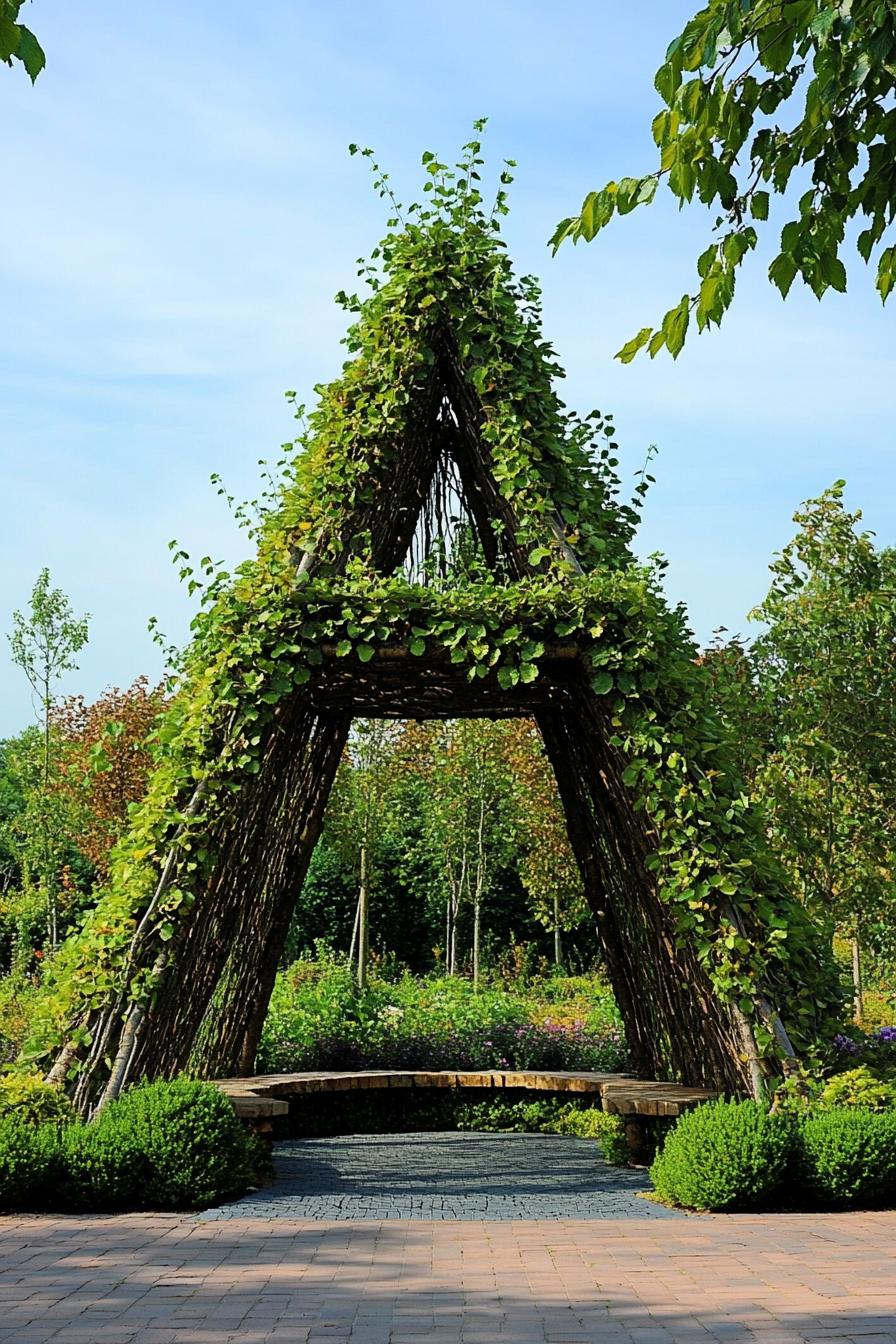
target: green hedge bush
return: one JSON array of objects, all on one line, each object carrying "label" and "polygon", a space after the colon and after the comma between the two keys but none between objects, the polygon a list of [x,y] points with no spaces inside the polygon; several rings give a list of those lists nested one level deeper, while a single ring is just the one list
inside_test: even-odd
[{"label": "green hedge bush", "polygon": [[100,1120],[96,1125],[77,1124],[70,1126],[60,1134],[60,1157],[61,1181],[54,1202],[64,1210],[72,1212],[114,1212],[153,1206],[145,1201],[146,1159],[134,1139],[125,1129]]},{"label": "green hedge bush", "polygon": [[809,1114],[799,1125],[795,1166],[801,1187],[813,1202],[824,1207],[854,1208],[896,1203],[896,1112],[881,1113],[854,1107],[842,1107]]},{"label": "green hedge bush", "polygon": [[662,1200],[689,1208],[713,1211],[764,1209],[772,1204],[786,1174],[793,1147],[793,1126],[786,1117],[772,1114],[765,1107],[753,1101],[732,1102],[723,1100],[702,1105],[682,1116],[670,1132],[650,1170],[653,1185]]},{"label": "green hedge bush", "polygon": [[59,1159],[58,1131],[51,1127],[36,1126],[19,1116],[9,1115],[0,1118],[0,1208],[4,1211],[36,1211],[44,1208],[58,1187],[61,1170]]},{"label": "green hedge bush", "polygon": [[132,1142],[141,1155],[145,1170],[144,1201],[149,1208],[172,1210],[200,1207],[240,1193],[252,1182],[253,1142],[225,1096],[214,1085],[180,1078],[174,1081],[136,1086],[106,1108],[98,1123],[98,1130],[108,1144],[116,1136],[120,1142]]},{"label": "green hedge bush", "polygon": [[241,1194],[252,1183],[260,1164],[259,1148],[238,1119],[229,1101],[212,1084],[176,1079],[137,1086],[109,1105],[93,1124],[31,1123],[17,1113],[0,1117],[0,1210],[89,1212],[131,1210],[175,1211],[200,1208]]}]

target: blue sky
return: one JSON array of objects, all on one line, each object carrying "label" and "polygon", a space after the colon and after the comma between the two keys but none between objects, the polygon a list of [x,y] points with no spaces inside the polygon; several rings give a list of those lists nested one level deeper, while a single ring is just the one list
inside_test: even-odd
[{"label": "blue sky", "polygon": [[[556,222],[608,178],[652,168],[653,70],[694,3],[461,0],[442,8],[414,0],[270,0],[261,7],[226,0],[130,5],[37,0],[28,19],[48,52],[48,67],[33,90],[20,70],[0,69],[5,204],[0,266],[0,483],[4,505],[0,550],[0,627],[23,604],[42,565],[92,619],[90,644],[64,687],[90,696],[161,668],[145,623],[154,614],[170,640],[184,639],[191,608],[170,565],[166,543],[176,536],[188,550],[234,562],[245,545],[207,479],[216,470],[238,497],[255,493],[259,458],[274,457],[293,429],[282,391],[304,395],[339,371],[343,317],[331,296],[355,283],[355,258],[371,250],[386,216],[348,142],[372,145],[406,201],[419,193],[423,149],[449,155],[466,140],[474,117],[489,116],[488,158],[519,160],[506,235],[517,265],[544,280],[546,329],[569,373],[565,399],[576,408],[614,411],[626,470],[637,469],[650,442],[660,450],[639,546],[669,557],[668,595],[686,602],[701,639],[719,625],[743,630],[746,611],[765,593],[770,554],[790,537],[793,508],[840,477],[882,541],[894,541],[890,324],[860,263],[851,270],[851,293],[817,302],[804,291],[783,304],[764,279],[769,250],[748,262],[734,310],[721,331],[691,341],[681,357],[621,366],[611,358],[622,343],[687,290],[711,221],[700,208],[680,213],[665,201],[614,224],[597,243],[550,256],[545,244]],[[0,653],[0,736],[23,727],[32,713],[25,680],[9,661],[4,640]]]}]

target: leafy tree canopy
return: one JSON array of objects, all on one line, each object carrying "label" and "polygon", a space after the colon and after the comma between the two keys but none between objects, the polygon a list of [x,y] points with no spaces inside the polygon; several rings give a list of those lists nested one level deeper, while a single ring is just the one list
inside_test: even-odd
[{"label": "leafy tree canopy", "polygon": [[820,300],[827,290],[846,291],[847,275],[841,252],[848,226],[859,217],[864,223],[855,244],[865,263],[875,260],[877,289],[885,302],[896,280],[896,245],[878,247],[890,235],[896,204],[896,112],[892,103],[896,78],[896,6],[892,0],[709,0],[669,47],[654,84],[664,104],[651,127],[660,156],[659,168],[643,176],[623,178],[587,195],[579,214],[561,221],[552,239],[555,250],[566,238],[591,240],[614,218],[652,200],[663,181],[682,206],[696,198],[719,211],[714,239],[697,260],[699,285],[666,313],[658,328],[645,327],[617,353],[627,363],[645,346],[652,358],[664,347],[675,358],[683,347],[692,317],[700,331],[721,321],[733,298],[738,267],[757,243],[757,230],[769,217],[771,197],[802,184],[795,216],[786,222],[768,276],[785,298],[798,274]]},{"label": "leafy tree canopy", "polygon": [[45,54],[33,32],[18,20],[24,0],[0,0],[0,58],[12,67],[14,60],[21,62],[33,83],[45,65]]},{"label": "leafy tree canopy", "polygon": [[734,729],[753,792],[765,811],[771,843],[788,872],[790,885],[804,904],[827,926],[885,953],[892,949],[896,915],[894,823],[896,816],[896,775],[892,747],[896,726],[896,552],[876,549],[871,535],[861,529],[861,515],[843,507],[841,481],[819,498],[808,502],[794,515],[800,531],[773,562],[771,591],[751,615],[765,626],[750,650],[733,640],[707,656],[719,704]]}]

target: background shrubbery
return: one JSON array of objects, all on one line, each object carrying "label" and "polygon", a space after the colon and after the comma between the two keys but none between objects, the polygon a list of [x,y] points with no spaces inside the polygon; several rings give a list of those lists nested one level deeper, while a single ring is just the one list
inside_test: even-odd
[{"label": "background shrubbery", "polygon": [[372,975],[365,991],[359,994],[346,960],[325,956],[317,960],[300,959],[278,977],[259,1052],[258,1072],[380,1068],[529,1068],[616,1071],[627,1067],[619,1013],[606,983],[595,977],[547,976],[512,989],[497,983],[474,989],[469,980],[446,976],[415,977],[405,972],[388,979],[382,970]]},{"label": "background shrubbery", "polygon": [[621,1118],[601,1111],[588,1095],[571,1096],[567,1093],[542,1093],[535,1097],[524,1089],[503,1088],[500,1096],[487,1095],[478,1100],[460,1088],[363,1090],[352,1093],[351,1106],[346,1106],[344,1094],[305,1094],[280,1126],[283,1136],[308,1138],[357,1133],[464,1131],[563,1134],[595,1141],[605,1160],[617,1165],[626,1165],[629,1156]]}]

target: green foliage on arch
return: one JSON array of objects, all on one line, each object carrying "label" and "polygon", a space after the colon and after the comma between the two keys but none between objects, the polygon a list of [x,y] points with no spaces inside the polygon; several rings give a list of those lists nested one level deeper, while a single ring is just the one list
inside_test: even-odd
[{"label": "green foliage on arch", "polygon": [[[376,185],[395,207],[386,238],[362,270],[371,290],[365,301],[342,296],[355,319],[346,340],[350,357],[339,379],[318,390],[318,403],[296,443],[281,493],[257,528],[257,556],[232,574],[212,573],[180,668],[179,689],[158,730],[158,766],[113,859],[109,883],[97,907],[55,960],[30,1053],[46,1056],[68,1039],[90,1046],[90,1013],[151,998],[159,972],[151,953],[175,941],[212,869],[216,812],[261,766],[262,752],[279,710],[313,675],[325,645],[362,668],[384,641],[405,643],[410,659],[444,647],[471,680],[494,675],[504,687],[536,680],[546,642],[576,638],[587,651],[610,739],[628,761],[624,782],[636,793],[652,840],[652,861],[661,898],[673,909],[678,937],[693,944],[719,995],[753,1017],[758,994],[775,996],[795,1043],[805,1049],[837,1002],[837,991],[813,928],[787,894],[730,762],[680,610],[670,610],[660,592],[658,570],[636,564],[629,549],[638,510],[620,501],[612,424],[597,413],[583,420],[566,411],[553,388],[562,372],[542,335],[536,282],[515,277],[499,234],[509,171],[489,212],[479,191],[480,145],[474,139],[456,171],[426,155],[426,202],[402,215],[375,164]],[[422,585],[374,566],[369,518],[401,463],[432,373],[434,343],[447,331],[479,412],[479,432],[524,560],[515,577],[477,562],[449,585]],[[756,1025],[761,1049],[774,1049],[768,1031]]]}]

